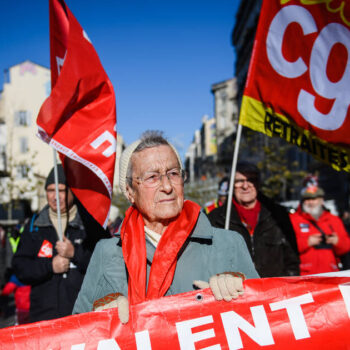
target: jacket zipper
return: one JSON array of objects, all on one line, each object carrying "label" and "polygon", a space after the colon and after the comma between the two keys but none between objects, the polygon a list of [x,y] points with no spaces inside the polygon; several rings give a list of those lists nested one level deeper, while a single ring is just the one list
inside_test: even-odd
[{"label": "jacket zipper", "polygon": [[250,235],[251,241],[252,258],[253,261],[254,259],[255,254],[254,241],[254,235]]}]

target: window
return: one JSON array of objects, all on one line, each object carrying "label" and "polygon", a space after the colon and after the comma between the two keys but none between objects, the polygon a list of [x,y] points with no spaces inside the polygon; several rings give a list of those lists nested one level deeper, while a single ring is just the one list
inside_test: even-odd
[{"label": "window", "polygon": [[8,69],[5,69],[4,72],[4,83],[10,83],[10,74]]},{"label": "window", "polygon": [[29,172],[29,167],[27,165],[23,164],[17,166],[17,178],[22,179],[27,177]]},{"label": "window", "polygon": [[28,151],[28,139],[25,137],[21,137],[20,140],[20,152],[23,153],[27,153]]},{"label": "window", "polygon": [[226,92],[224,91],[223,90],[220,94],[221,101],[223,105],[225,105],[227,101],[227,97],[228,97]]},{"label": "window", "polygon": [[18,126],[30,126],[31,122],[31,118],[30,113],[29,111],[22,110],[15,112],[15,125]]}]

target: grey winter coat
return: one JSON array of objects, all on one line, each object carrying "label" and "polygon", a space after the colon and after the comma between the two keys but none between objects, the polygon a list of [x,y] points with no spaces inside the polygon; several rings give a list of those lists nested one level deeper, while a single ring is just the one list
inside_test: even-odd
[{"label": "grey winter coat", "polygon": [[[259,278],[243,238],[237,233],[212,227],[204,214],[200,213],[196,226],[184,245],[179,255],[173,282],[166,294],[171,295],[193,290],[193,280],[199,280],[208,281],[212,275],[228,271],[241,272],[245,274],[247,278]],[[126,267],[123,258],[120,237],[116,237],[108,240],[102,240],[97,244],[89,265],[83,284],[73,309],[73,313],[82,313],[92,311],[94,301],[110,293],[118,292],[127,296],[128,288]],[[155,248],[151,243],[146,240],[147,258],[147,278],[148,278]]]}]

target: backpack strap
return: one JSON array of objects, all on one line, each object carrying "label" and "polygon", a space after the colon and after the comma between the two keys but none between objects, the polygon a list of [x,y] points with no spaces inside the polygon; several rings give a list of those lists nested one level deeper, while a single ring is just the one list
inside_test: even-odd
[{"label": "backpack strap", "polygon": [[34,222],[38,215],[38,214],[35,213],[32,217],[31,222],[30,220],[29,232],[33,232],[34,230]]},{"label": "backpack strap", "polygon": [[319,226],[315,221],[311,220],[309,222],[321,233],[322,239],[321,243],[318,245],[314,246],[315,249],[332,249],[332,245],[327,243],[326,242],[326,235],[325,233]]}]

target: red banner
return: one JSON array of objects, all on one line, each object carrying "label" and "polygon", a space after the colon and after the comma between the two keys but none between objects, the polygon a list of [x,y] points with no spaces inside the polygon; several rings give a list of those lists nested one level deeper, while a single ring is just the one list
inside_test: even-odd
[{"label": "red banner", "polygon": [[350,77],[350,2],[338,0],[331,1],[297,0],[264,0],[262,7],[243,99],[240,120],[241,124],[271,136],[278,136],[310,153],[315,157],[326,162],[338,170],[350,170],[350,119],[349,115],[350,93],[349,85]]},{"label": "red banner", "polygon": [[307,277],[269,278],[245,281],[245,295],[231,302],[215,301],[209,290],[187,293],[163,298],[131,306],[129,323],[125,325],[120,324],[116,309],[71,316],[55,320],[8,328],[0,331],[0,349],[12,350],[29,349],[109,350],[130,349],[136,350],[193,349],[288,349],[350,349],[349,329],[350,325],[350,277]]},{"label": "red banner", "polygon": [[66,5],[63,0],[50,0],[50,36],[51,58],[51,75],[52,89],[51,94],[42,106],[37,119],[39,137],[57,150],[60,156],[70,188],[88,211],[101,225],[106,226],[111,201],[116,153],[116,111],[114,90],[87,35]]}]

